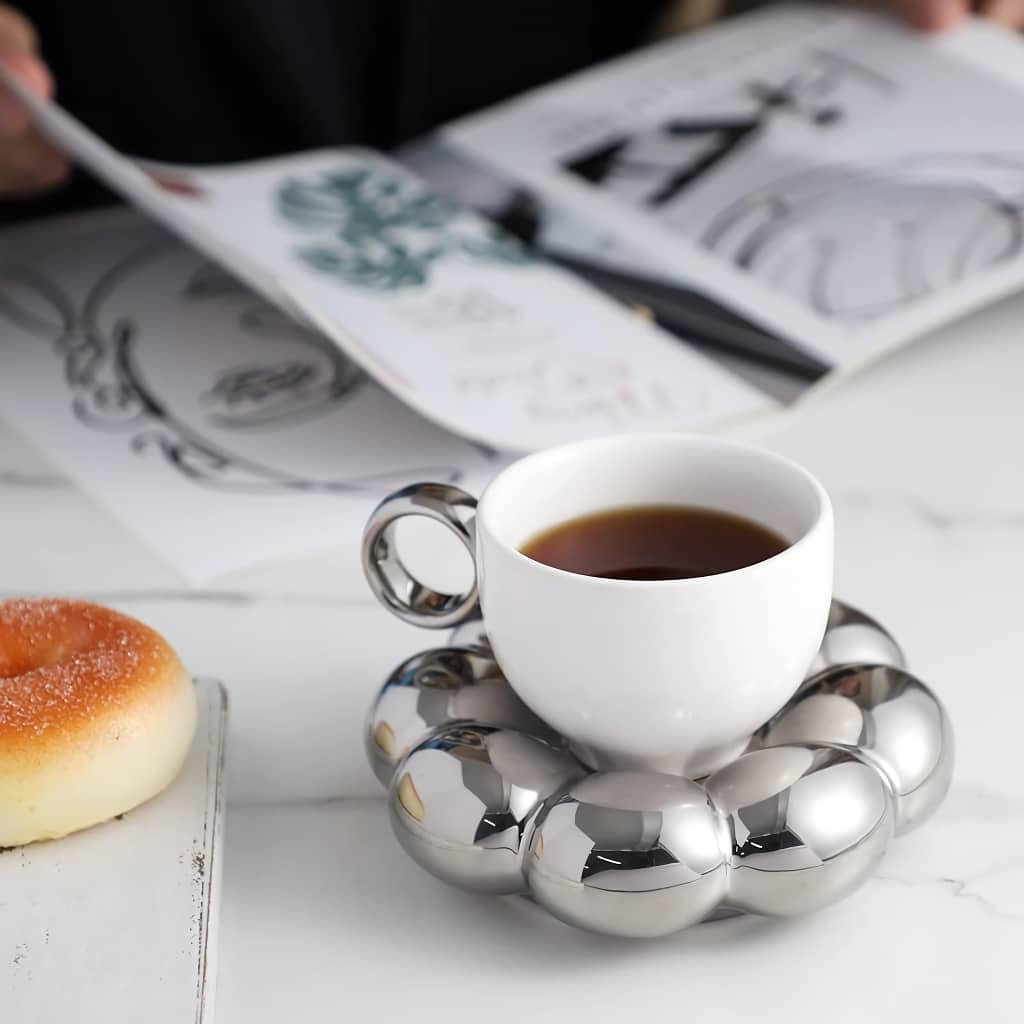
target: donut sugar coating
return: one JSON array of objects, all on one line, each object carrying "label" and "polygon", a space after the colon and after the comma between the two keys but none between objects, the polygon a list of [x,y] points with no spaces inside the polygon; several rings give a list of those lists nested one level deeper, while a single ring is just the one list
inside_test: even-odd
[{"label": "donut sugar coating", "polygon": [[113,818],[141,804],[162,791],[178,774],[190,749],[196,726],[196,699],[191,679],[174,650],[159,634],[135,619],[90,602],[56,599],[29,599],[0,602],[0,849],[63,836]]}]

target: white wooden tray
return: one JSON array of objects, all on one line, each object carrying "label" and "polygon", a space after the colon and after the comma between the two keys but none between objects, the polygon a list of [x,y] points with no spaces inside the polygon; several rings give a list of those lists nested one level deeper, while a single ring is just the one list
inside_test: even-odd
[{"label": "white wooden tray", "polygon": [[146,1022],[150,1024],[211,1024],[213,1013],[223,808],[222,785],[227,696],[218,682],[202,680],[196,682],[200,712],[196,739],[181,776],[163,794],[121,818],[60,840],[0,852],[0,1019],[31,1024],[46,1021]]}]

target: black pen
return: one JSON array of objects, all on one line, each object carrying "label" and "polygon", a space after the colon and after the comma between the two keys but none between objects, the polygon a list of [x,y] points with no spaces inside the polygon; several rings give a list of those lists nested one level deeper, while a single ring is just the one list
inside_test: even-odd
[{"label": "black pen", "polygon": [[698,293],[682,287],[609,268],[575,256],[545,251],[546,257],[626,304],[650,309],[656,323],[683,340],[745,359],[807,382],[815,382],[828,372],[829,367],[785,341],[763,330]]}]

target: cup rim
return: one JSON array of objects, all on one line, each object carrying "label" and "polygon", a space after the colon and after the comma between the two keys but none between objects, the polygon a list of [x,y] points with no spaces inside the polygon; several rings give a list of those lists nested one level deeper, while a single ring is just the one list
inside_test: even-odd
[{"label": "cup rim", "polygon": [[[713,581],[723,584],[763,572],[795,557],[795,552],[810,545],[822,531],[830,528],[833,518],[831,501],[825,488],[809,470],[791,458],[752,444],[698,434],[678,432],[649,432],[645,433],[619,434],[587,439],[542,450],[518,459],[496,476],[482,492],[477,509],[478,532],[482,529],[498,547],[516,561],[555,579],[572,580],[609,590],[652,590],[713,585]],[[800,477],[809,487],[817,502],[817,510],[811,526],[780,552],[752,564],[714,574],[676,579],[654,580],[628,580],[586,575],[555,567],[531,558],[515,546],[500,539],[488,522],[489,497],[504,478],[521,467],[531,467],[576,452],[583,454],[593,449],[615,444],[649,444],[653,443],[711,448],[726,452],[753,453]]]}]

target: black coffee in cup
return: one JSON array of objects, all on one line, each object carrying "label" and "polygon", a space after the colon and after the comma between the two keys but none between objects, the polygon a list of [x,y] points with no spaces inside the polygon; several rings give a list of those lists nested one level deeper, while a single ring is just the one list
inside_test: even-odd
[{"label": "black coffee in cup", "polygon": [[752,565],[778,554],[790,544],[769,528],[744,517],[708,508],[693,506],[644,506],[606,510],[563,522],[533,537],[520,550],[535,561],[576,574],[622,580],[675,580],[714,575]]}]

